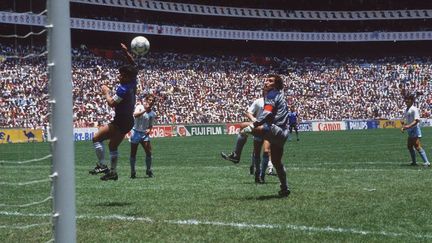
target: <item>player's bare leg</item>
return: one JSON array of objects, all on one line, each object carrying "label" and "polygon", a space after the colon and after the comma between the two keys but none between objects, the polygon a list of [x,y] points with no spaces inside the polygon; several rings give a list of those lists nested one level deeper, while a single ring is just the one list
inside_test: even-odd
[{"label": "player's bare leg", "polygon": [[151,167],[152,165],[152,147],[150,141],[146,141],[142,143],[141,143],[145,151],[146,155],[145,161],[146,163],[146,175],[149,177],[154,177],[154,175]]},{"label": "player's bare leg", "polygon": [[136,178],[136,171],[135,167],[136,163],[136,157],[138,146],[138,144],[132,143],[131,143],[130,160],[130,164],[131,174],[130,178]]}]

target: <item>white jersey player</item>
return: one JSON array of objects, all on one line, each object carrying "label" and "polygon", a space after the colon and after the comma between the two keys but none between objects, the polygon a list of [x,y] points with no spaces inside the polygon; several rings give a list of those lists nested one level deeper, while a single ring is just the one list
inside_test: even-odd
[{"label": "white jersey player", "polygon": [[140,104],[136,106],[134,113],[134,125],[132,130],[130,139],[131,147],[130,159],[131,173],[131,179],[136,177],[135,163],[136,165],[136,156],[138,144],[141,144],[146,154],[145,160],[146,164],[146,173],[149,177],[153,177],[153,172],[151,168],[152,162],[152,148],[150,142],[150,134],[152,130],[156,114],[153,110],[154,100],[154,95],[148,94],[145,98],[144,105]]},{"label": "white jersey player", "polygon": [[[252,158],[252,162],[250,168],[250,174],[255,176],[255,183],[265,183],[265,172],[269,163],[270,145],[267,141],[265,141],[262,136],[254,136],[254,144]],[[222,158],[229,160],[235,163],[239,162],[242,150],[246,140],[247,134],[239,134],[237,140],[234,152],[228,155],[223,152],[221,154]],[[257,118],[261,116],[264,110],[264,98],[258,98],[250,105],[245,115],[253,122],[257,121]],[[262,160],[260,159],[262,146],[264,145],[264,148]],[[272,165],[270,171],[271,173]]]},{"label": "white jersey player", "polygon": [[416,159],[416,155],[415,150],[419,153],[424,162],[425,168],[430,166],[428,159],[424,150],[421,145],[420,139],[422,136],[420,126],[420,116],[418,108],[414,106],[415,96],[409,95],[404,98],[407,107],[404,113],[404,123],[402,129],[401,127],[401,132],[408,131],[407,147],[409,151],[412,160],[411,165],[417,165]]},{"label": "white jersey player", "polygon": [[[275,175],[273,172],[273,165],[269,157],[270,151],[270,145],[268,141],[263,140],[263,138],[259,136],[254,136],[254,153],[252,156],[252,164],[250,168],[250,173],[253,174],[255,166],[254,164],[255,162],[255,153],[259,157],[261,148],[264,144],[262,163],[261,161],[261,168],[260,177],[262,182],[264,183],[265,173],[268,166],[268,175]],[[248,109],[248,113],[246,115],[252,122],[256,122],[257,118],[261,116],[264,110],[264,98],[258,98],[252,103]]]}]

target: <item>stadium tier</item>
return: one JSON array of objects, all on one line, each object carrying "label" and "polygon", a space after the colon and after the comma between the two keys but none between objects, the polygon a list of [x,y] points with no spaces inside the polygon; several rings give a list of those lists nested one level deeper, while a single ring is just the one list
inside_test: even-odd
[{"label": "stadium tier", "polygon": [[[248,56],[219,56],[153,52],[139,60],[141,68],[139,75],[140,90],[138,95],[141,100],[146,93],[156,94],[157,99],[156,106],[158,117],[157,124],[190,123],[217,123],[238,122],[246,119],[243,115],[251,100],[260,96],[262,91],[261,81],[265,74],[271,71],[282,74],[286,85],[285,90],[290,105],[297,106],[303,120],[374,119],[378,118],[393,119],[401,117],[403,104],[400,92],[405,89],[422,93],[418,97],[420,108],[426,114],[430,111],[432,63],[431,57],[394,57],[365,59],[355,58],[291,58]],[[1,62],[1,89],[2,127],[42,127],[47,121],[47,92],[46,59],[40,57],[26,60],[8,59]],[[110,59],[116,56],[116,51],[97,49],[73,49],[73,75],[75,127],[95,126],[107,122],[111,119],[111,111],[98,91],[102,82],[114,85],[117,74],[116,62]],[[13,47],[1,45],[1,55],[8,56],[14,52]],[[23,55],[31,48],[27,46],[19,49]],[[37,52],[43,52],[41,47]]]}]

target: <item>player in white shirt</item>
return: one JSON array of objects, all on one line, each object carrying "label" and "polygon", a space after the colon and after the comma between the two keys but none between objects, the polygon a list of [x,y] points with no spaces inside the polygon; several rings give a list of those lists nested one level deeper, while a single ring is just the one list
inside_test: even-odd
[{"label": "player in white shirt", "polygon": [[407,131],[408,135],[407,143],[407,147],[410,153],[412,161],[410,165],[417,165],[416,159],[416,155],[415,150],[419,153],[421,157],[424,162],[424,167],[429,167],[430,165],[424,149],[422,148],[420,140],[422,136],[420,126],[420,117],[418,107],[414,106],[415,96],[413,95],[409,95],[404,98],[407,107],[404,113],[404,118],[403,127],[401,128],[401,132]]},{"label": "player in white shirt", "polygon": [[[265,183],[265,172],[269,164],[271,164],[269,157],[270,153],[270,143],[262,138],[261,136],[254,136],[254,144],[252,158],[252,163],[250,167],[250,174],[255,174],[255,183]],[[235,147],[234,152],[227,154],[220,152],[223,159],[229,160],[235,163],[239,162],[243,148],[247,140],[247,134],[238,134],[237,141]],[[264,98],[258,98],[250,105],[245,115],[254,123],[263,112],[264,108]],[[261,155],[261,150],[263,146],[264,145],[262,162],[260,157]]]},{"label": "player in white shirt", "polygon": [[[254,147],[252,157],[252,164],[250,168],[250,174],[254,174],[255,169],[260,162],[260,158],[261,150],[263,147],[263,152],[260,170],[259,174],[261,182],[265,182],[265,173],[268,166],[269,170],[269,174],[273,176],[273,166],[270,159],[270,143],[266,140],[259,136],[254,136]],[[257,98],[251,105],[248,109],[246,115],[253,123],[262,115],[264,108],[264,98]],[[265,97],[265,92],[264,95]]]},{"label": "player in white shirt", "polygon": [[146,172],[147,176],[152,177],[154,176],[151,168],[152,162],[152,149],[150,141],[150,134],[152,130],[156,114],[152,109],[154,104],[154,96],[151,94],[146,95],[144,104],[138,104],[135,109],[133,116],[134,116],[134,125],[131,131],[130,143],[131,143],[130,161],[131,171],[131,178],[136,178],[136,172],[135,168],[136,160],[136,156],[138,144],[141,144],[146,154],[145,160],[146,166]]}]

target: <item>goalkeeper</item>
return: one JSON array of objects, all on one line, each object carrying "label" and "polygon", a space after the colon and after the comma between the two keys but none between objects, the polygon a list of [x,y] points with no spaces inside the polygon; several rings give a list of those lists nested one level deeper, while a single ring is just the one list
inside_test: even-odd
[{"label": "goalkeeper", "polygon": [[269,75],[264,82],[264,88],[267,94],[264,100],[264,110],[261,116],[254,122],[246,122],[241,124],[241,129],[240,133],[245,134],[251,134],[255,136],[261,136],[270,142],[270,152],[274,168],[276,169],[277,175],[280,181],[280,187],[279,196],[283,197],[287,197],[290,193],[282,160],[284,146],[289,134],[289,129],[287,128],[288,120],[288,110],[283,91],[283,79],[278,75]]}]

